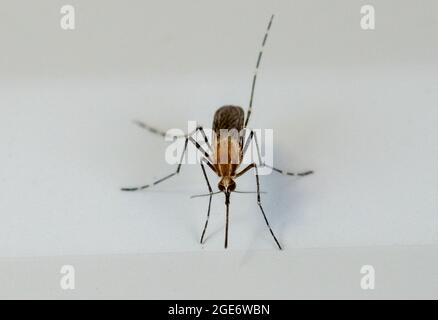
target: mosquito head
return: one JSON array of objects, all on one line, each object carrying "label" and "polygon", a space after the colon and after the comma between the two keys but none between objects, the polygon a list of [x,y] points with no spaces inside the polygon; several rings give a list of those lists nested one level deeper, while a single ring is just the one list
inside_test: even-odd
[{"label": "mosquito head", "polygon": [[219,190],[223,192],[228,193],[233,192],[236,188],[236,184],[234,180],[231,177],[225,176],[219,181],[218,186]]}]

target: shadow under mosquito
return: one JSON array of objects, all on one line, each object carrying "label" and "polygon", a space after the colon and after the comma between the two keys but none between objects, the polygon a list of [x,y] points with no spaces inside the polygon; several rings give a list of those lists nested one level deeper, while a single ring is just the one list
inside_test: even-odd
[{"label": "shadow under mosquito", "polygon": [[[195,215],[193,216],[192,223],[190,229],[191,234],[194,241],[200,247],[205,248],[209,243],[212,238],[222,235],[224,231],[225,224],[215,225],[218,221],[218,216],[220,213],[215,210],[214,205],[214,197],[212,200],[212,206],[207,230],[202,243],[200,243],[201,236],[204,228],[208,205],[208,201],[199,205],[194,206],[198,211],[200,207],[204,209],[199,212],[201,214],[201,218]],[[196,201],[195,199],[191,199],[191,201]]]},{"label": "shadow under mosquito", "polygon": [[[217,227],[211,232],[204,237],[204,241],[203,241],[202,245],[205,245],[209,240],[210,239],[220,234],[223,234],[224,226],[220,226],[222,227]],[[198,241],[199,243],[199,239],[198,237]]]},{"label": "shadow under mosquito", "polygon": [[[286,241],[285,233],[289,228],[292,223],[297,223],[304,218],[300,209],[304,205],[306,196],[300,189],[298,185],[299,178],[292,179],[289,177],[271,175],[264,178],[262,183],[265,190],[269,190],[268,194],[262,195],[261,201],[267,217],[274,232],[282,245],[283,249],[287,249],[289,245]],[[250,211],[254,211],[254,219],[260,219],[260,223],[258,228],[252,232],[252,238],[250,242],[250,246],[244,252],[239,262],[241,266],[246,265],[253,257],[254,253],[261,241],[271,241],[273,250],[279,250],[273,240],[265,223],[261,212],[256,203]],[[262,234],[266,236],[261,237]]]},{"label": "shadow under mosquito", "polygon": [[[270,200],[273,205],[270,209],[271,215],[275,221],[274,225],[277,231],[278,236],[282,239],[284,239],[284,234],[289,228],[291,224],[297,224],[305,218],[303,214],[303,206],[305,206],[308,198],[309,198],[308,194],[298,185],[298,182],[292,183],[286,182],[283,184],[284,188],[280,188],[279,192],[273,194]],[[288,246],[285,242],[284,247]]]},{"label": "shadow under mosquito", "polygon": [[[286,242],[285,232],[289,229],[290,224],[297,223],[304,218],[301,213],[306,201],[306,193],[300,189],[299,181],[306,178],[297,178],[281,176],[274,174],[261,178],[262,189],[267,191],[261,195],[262,205],[272,228],[284,248],[289,247]],[[265,222],[261,211],[257,204],[257,198],[255,194],[249,196],[253,198],[253,203],[248,209],[250,211],[245,218],[260,220],[257,229],[250,232],[251,237],[250,246],[244,250],[241,261],[242,266],[250,261],[254,251],[260,246],[261,242],[268,242],[272,244],[272,250],[278,250],[276,245],[270,234]],[[213,198],[208,229],[201,247],[206,246],[214,237],[223,235],[225,224],[216,225],[214,216],[219,214],[214,207],[215,198]],[[205,207],[202,217],[202,225],[198,225],[199,219],[193,219],[190,229],[193,240],[199,245],[200,239],[204,225],[204,220],[208,203],[208,200],[203,207]]]}]

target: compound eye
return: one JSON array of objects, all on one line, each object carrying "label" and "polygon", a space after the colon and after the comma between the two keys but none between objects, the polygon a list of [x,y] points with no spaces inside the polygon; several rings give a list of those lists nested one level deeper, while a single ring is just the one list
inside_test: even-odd
[{"label": "compound eye", "polygon": [[236,187],[236,183],[234,182],[235,181],[231,182],[228,188],[228,191],[232,192],[235,191]]},{"label": "compound eye", "polygon": [[225,187],[220,183],[218,184],[218,188],[221,192],[225,191]]}]

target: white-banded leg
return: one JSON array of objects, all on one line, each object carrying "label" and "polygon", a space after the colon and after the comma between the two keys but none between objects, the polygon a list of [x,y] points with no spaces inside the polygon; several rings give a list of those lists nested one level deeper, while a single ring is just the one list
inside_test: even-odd
[{"label": "white-banded leg", "polygon": [[279,169],[265,164],[266,163],[261,163],[261,167],[267,167],[278,173],[283,174],[281,175],[296,176],[303,177],[314,173],[315,172],[311,170],[295,173],[297,172],[291,172],[284,170]]},{"label": "white-banded leg", "polygon": [[200,241],[201,244],[203,244],[204,237],[206,232],[209,220],[211,207],[211,203],[212,199],[213,191],[208,179],[208,178],[203,162],[206,162],[209,167],[215,172],[216,172],[214,168],[211,164],[212,163],[208,162],[205,158],[202,158],[201,161],[201,166],[209,191],[210,195],[209,196],[209,201],[207,214],[205,224],[202,233]]},{"label": "white-banded leg", "polygon": [[[200,150],[204,157],[211,161],[210,155],[207,153],[197,141],[193,139],[191,135],[185,138],[184,148],[179,162],[176,171],[168,175],[153,182],[153,183],[135,187],[122,188],[121,190],[124,191],[138,191],[143,190],[156,185],[176,175],[180,172],[185,153],[186,153],[188,144],[189,140],[190,141],[195,145],[198,150]],[[204,136],[206,137],[205,133],[202,127],[198,127],[192,134],[192,135],[196,133],[198,130],[204,132]],[[210,161],[209,164],[211,165]]]},{"label": "white-banded leg", "polygon": [[263,208],[261,203],[260,188],[259,178],[257,166],[254,162],[245,168],[239,173],[237,173],[236,178],[240,177],[241,176],[251,169],[254,168],[256,174],[257,192],[257,202],[259,207],[261,211],[267,226],[279,249],[282,250],[282,248],[273,231],[266,216]]},{"label": "white-banded leg", "polygon": [[180,138],[186,137],[188,135],[169,135],[165,132],[154,127],[152,127],[140,121],[136,120],[135,120],[132,122],[141,128],[147,130],[152,133],[163,137],[170,137],[175,139]]},{"label": "white-banded leg", "polygon": [[260,150],[257,137],[253,130],[251,130],[247,140],[245,143],[243,150],[243,154],[244,156],[249,146],[252,139],[254,139],[256,147],[259,164],[260,167],[267,167],[278,173],[285,175],[292,176],[297,176],[301,177],[309,175],[315,173],[311,170],[299,172],[292,172],[284,170],[279,169],[268,165],[263,162],[261,156]]},{"label": "white-banded leg", "polygon": [[256,66],[253,77],[249,106],[247,112],[245,123],[246,128],[249,121],[252,110],[253,101],[255,88],[257,78],[257,74],[259,69],[265,45],[266,44],[269,33],[274,17],[274,15],[272,15],[269,21],[263,40],[261,48],[258,55]]},{"label": "white-banded leg", "polygon": [[150,126],[140,121],[134,120],[136,121],[132,121],[141,128],[147,130],[152,133],[163,137],[166,138],[166,137],[176,139],[183,138],[187,138],[194,135],[197,131],[200,131],[203,137],[204,141],[208,147],[211,152],[213,150],[212,149],[208,139],[202,126],[198,126],[196,129],[191,132],[187,134],[179,135],[170,135],[163,131],[156,128]]}]

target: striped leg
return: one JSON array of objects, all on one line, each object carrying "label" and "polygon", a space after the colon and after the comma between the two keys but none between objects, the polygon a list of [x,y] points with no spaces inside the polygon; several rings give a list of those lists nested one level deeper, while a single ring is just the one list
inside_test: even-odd
[{"label": "striped leg", "polygon": [[132,122],[141,128],[147,130],[152,133],[163,137],[170,137],[174,139],[186,137],[186,135],[182,135],[168,136],[166,132],[163,131],[150,126],[140,121],[136,120]]},{"label": "striped leg", "polygon": [[187,138],[194,135],[197,131],[200,131],[203,137],[204,141],[207,145],[211,151],[212,149],[204,130],[202,126],[198,126],[195,130],[190,133],[183,135],[169,135],[165,132],[163,131],[150,126],[140,121],[135,120],[134,123],[135,124],[144,129],[147,130],[152,133],[160,136],[165,137],[176,139],[183,138]]},{"label": "striped leg", "polygon": [[255,169],[256,176],[257,190],[257,202],[263,216],[266,224],[271,234],[279,249],[282,250],[282,248],[273,231],[266,216],[263,208],[261,204],[260,187],[258,171],[257,166],[254,162],[245,168],[239,173],[235,177],[240,177],[248,171],[253,168]]},{"label": "striped leg", "polygon": [[243,156],[244,156],[249,146],[252,139],[254,139],[256,145],[257,153],[258,158],[260,167],[267,167],[273,170],[278,173],[285,175],[292,176],[299,176],[301,177],[309,175],[314,173],[314,172],[310,170],[301,172],[292,172],[284,170],[279,169],[268,165],[263,162],[262,161],[260,150],[257,137],[257,136],[252,129],[248,138],[244,146],[243,152]]},{"label": "striped leg", "polygon": [[246,128],[250,118],[250,116],[252,111],[252,107],[257,76],[263,53],[264,47],[267,41],[268,36],[274,17],[274,15],[272,15],[268,24],[263,40],[261,49],[259,53],[254,74],[252,84],[250,100],[245,122],[245,126]]},{"label": "striped leg", "polygon": [[211,204],[213,192],[212,188],[209,182],[203,162],[205,162],[215,171],[212,165],[204,158],[201,161],[201,166],[209,191],[210,195],[209,196],[209,201],[207,215],[203,231],[201,236],[200,243],[203,244],[204,237],[205,235],[209,220],[210,214]]},{"label": "striped leg", "polygon": [[262,167],[267,167],[273,170],[278,173],[283,174],[281,175],[296,176],[303,177],[315,173],[312,170],[300,172],[296,173],[297,172],[291,172],[284,170],[279,169],[265,164],[266,163],[262,163],[261,166]]},{"label": "striped leg", "polygon": [[198,130],[202,132],[203,132],[203,136],[206,137],[205,133],[202,127],[199,127],[189,136],[185,138],[184,149],[177,167],[176,171],[164,177],[157,180],[151,184],[147,184],[142,186],[136,187],[123,188],[120,190],[125,191],[138,191],[143,190],[156,185],[180,173],[183,159],[187,149],[188,143],[189,141],[193,143],[196,147],[199,151],[200,150],[204,157],[208,159],[209,160],[208,164],[210,167],[214,167],[210,164],[211,160],[210,156],[202,147],[198,142],[193,139],[191,135],[195,134]]}]

